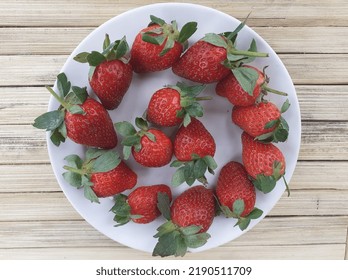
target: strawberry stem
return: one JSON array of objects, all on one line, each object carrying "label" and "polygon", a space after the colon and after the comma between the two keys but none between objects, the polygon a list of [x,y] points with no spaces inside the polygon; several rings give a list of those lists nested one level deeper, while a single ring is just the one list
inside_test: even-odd
[{"label": "strawberry stem", "polygon": [[54,97],[64,108],[68,110],[71,106],[66,102],[57,94],[56,93],[51,87],[47,86],[46,85],[46,89],[50,92],[50,94],[54,96]]},{"label": "strawberry stem", "polygon": [[282,177],[285,184],[288,195],[289,198],[290,195],[290,189],[284,176],[284,174]]},{"label": "strawberry stem", "polygon": [[283,96],[287,96],[288,94],[284,92],[276,90],[265,85],[262,86],[262,87],[265,91],[273,93],[279,95]]},{"label": "strawberry stem", "polygon": [[84,170],[75,168],[68,166],[64,165],[66,166],[63,166],[63,167],[65,170],[70,171],[74,173],[80,174],[81,175],[85,175],[85,174]]},{"label": "strawberry stem", "polygon": [[250,57],[268,57],[269,55],[268,53],[258,52],[251,51],[237,50],[231,50],[228,52],[234,55],[242,55]]},{"label": "strawberry stem", "polygon": [[201,96],[203,97],[196,97],[195,100],[198,101],[210,100],[213,98],[210,96],[203,96],[205,97]]}]

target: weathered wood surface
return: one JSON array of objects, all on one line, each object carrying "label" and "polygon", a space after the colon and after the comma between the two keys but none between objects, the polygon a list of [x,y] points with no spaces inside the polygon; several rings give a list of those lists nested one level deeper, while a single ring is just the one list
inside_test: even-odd
[{"label": "weathered wood surface", "polygon": [[[309,0],[213,1],[203,0],[190,2],[212,7],[242,20],[252,10],[247,24],[263,37],[279,55],[293,79],[300,104],[302,121],[302,139],[299,161],[290,183],[292,193],[290,197],[284,195],[265,219],[249,232],[237,239],[222,246],[205,252],[187,255],[184,259],[348,259],[347,241],[348,223],[348,59],[348,2],[344,0],[319,0],[314,2]],[[159,1],[132,1],[91,0],[63,1],[21,0],[17,1],[0,1],[0,134],[0,259],[152,259],[149,254],[128,248],[105,237],[83,220],[70,204],[62,192],[53,174],[47,154],[45,132],[34,129],[31,125],[35,117],[47,110],[49,95],[43,85],[53,85],[56,76],[70,53],[83,38],[103,22],[127,10]]]}]

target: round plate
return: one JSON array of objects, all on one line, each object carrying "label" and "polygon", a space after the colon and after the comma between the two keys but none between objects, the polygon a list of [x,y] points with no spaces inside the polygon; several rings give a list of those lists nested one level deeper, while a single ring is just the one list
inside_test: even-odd
[{"label": "round plate", "polygon": [[[198,29],[189,41],[190,45],[201,38],[207,33],[218,33],[234,30],[240,22],[231,16],[210,8],[198,5],[178,3],[164,3],[145,6],[131,10],[113,18],[96,29],[82,41],[69,57],[60,72],[65,72],[72,84],[80,87],[87,86],[90,94],[92,94],[88,81],[89,65],[75,62],[72,58],[77,54],[84,51],[101,50],[105,34],[109,34],[111,41],[120,39],[125,35],[130,46],[138,32],[150,23],[150,15],[154,15],[163,19],[167,22],[177,20],[180,29],[186,22],[193,21],[198,22]],[[109,211],[113,205],[113,201],[110,197],[102,199],[100,204],[92,203],[84,198],[83,191],[70,186],[62,177],[65,155],[76,154],[82,156],[86,148],[68,140],[59,147],[54,146],[48,138],[48,150],[54,172],[59,183],[67,198],[84,219],[99,231],[113,240],[130,247],[151,253],[157,241],[153,236],[156,232],[157,227],[165,221],[162,217],[149,224],[142,225],[131,222],[121,227],[114,227],[113,214]],[[290,134],[287,142],[278,145],[284,154],[287,164],[285,177],[289,183],[297,161],[300,144],[301,124],[299,106],[295,90],[291,79],[281,60],[267,43],[249,27],[245,26],[239,34],[238,39],[238,48],[247,50],[253,38],[257,41],[258,51],[269,53],[269,58],[257,58],[252,64],[261,69],[268,64],[267,73],[270,78],[270,86],[281,91],[287,92],[291,105],[288,111],[283,115],[290,125]],[[241,162],[241,130],[231,122],[231,104],[225,99],[215,94],[215,83],[207,86],[202,95],[211,95],[213,100],[204,102],[205,114],[201,120],[214,137],[217,145],[215,159],[219,166],[216,172],[216,176],[208,175],[209,187],[214,187],[221,168],[228,162],[232,160]],[[121,104],[117,109],[109,112],[114,122],[126,120],[134,123],[134,118],[143,114],[153,93],[165,85],[172,84],[182,80],[169,69],[161,72],[139,75],[135,73],[132,83]],[[191,251],[202,251],[219,246],[236,238],[250,229],[266,215],[273,208],[284,192],[285,188],[283,181],[279,180],[275,189],[267,195],[257,192],[257,199],[256,206],[264,211],[264,215],[257,220],[253,220],[246,231],[241,231],[238,227],[234,227],[236,220],[216,217],[208,232],[211,236],[206,245]],[[168,166],[160,168],[143,168],[131,158],[127,163],[138,175],[137,187],[143,185],[150,185],[162,183],[170,185],[170,181],[175,169]],[[280,107],[286,98],[270,94],[269,99]],[[175,197],[186,189],[188,185],[182,185],[172,190]],[[49,104],[49,111],[56,109],[59,105],[56,100],[52,97]],[[175,135],[173,129],[164,130],[170,136]]]}]

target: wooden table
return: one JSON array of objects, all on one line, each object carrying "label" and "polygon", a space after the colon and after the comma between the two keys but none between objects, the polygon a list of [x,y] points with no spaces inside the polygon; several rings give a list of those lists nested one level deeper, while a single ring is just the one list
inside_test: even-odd
[{"label": "wooden table", "polygon": [[[267,217],[254,228],[243,236],[221,247],[197,254],[188,254],[184,259],[348,259],[347,244],[348,212],[348,30],[348,2],[344,0],[308,0],[210,1],[190,1],[212,7],[229,14],[241,20],[252,10],[248,25],[261,35],[275,50],[283,61],[294,81],[301,107],[303,136],[298,165],[291,181],[292,194],[289,199],[285,194]],[[44,133],[32,127],[33,119],[47,110],[49,95],[43,85],[53,85],[56,76],[70,53],[85,36],[105,21],[130,9],[156,1],[77,0],[73,1],[29,0],[10,1],[0,0],[0,7],[0,177],[0,259],[151,259],[150,255],[123,246],[107,238],[86,223],[70,204],[62,192],[53,174],[48,157]]]}]

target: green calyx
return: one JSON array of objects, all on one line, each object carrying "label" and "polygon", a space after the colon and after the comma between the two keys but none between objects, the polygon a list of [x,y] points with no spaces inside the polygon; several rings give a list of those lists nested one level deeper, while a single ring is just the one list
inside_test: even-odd
[{"label": "green calyx", "polygon": [[182,82],[178,82],[175,86],[169,85],[166,87],[174,89],[179,92],[180,96],[180,106],[183,108],[177,112],[177,117],[182,118],[183,120],[183,124],[186,128],[190,124],[191,120],[191,117],[197,118],[198,117],[202,117],[204,113],[204,107],[198,102],[204,100],[209,100],[213,99],[209,96],[199,97],[197,96],[207,87],[204,85],[199,85],[189,86]]},{"label": "green calyx", "polygon": [[65,73],[60,73],[57,77],[57,82],[58,94],[50,87],[46,86],[47,89],[56,100],[61,104],[58,109],[53,111],[47,112],[41,115],[34,120],[33,126],[39,129],[44,129],[51,132],[50,140],[58,147],[62,141],[63,143],[67,137],[67,133],[66,126],[64,121],[66,110],[72,114],[85,114],[85,113],[81,106],[84,103],[88,96],[87,92],[86,87],[82,88],[71,85],[70,80],[69,82]]},{"label": "green calyx", "polygon": [[[284,142],[287,140],[289,133],[289,126],[286,120],[281,116],[279,119],[274,120],[270,121],[266,124],[264,128],[266,129],[275,128],[270,132],[266,133],[256,137],[255,139],[263,143],[268,143],[272,142],[276,143],[280,142]],[[280,109],[281,114],[285,113],[288,109],[290,106],[289,100],[286,100],[282,106],[281,111]]]},{"label": "green calyx", "polygon": [[64,158],[68,163],[63,168],[68,172],[62,173],[63,177],[70,185],[79,189],[84,187],[84,196],[92,202],[96,202],[99,203],[99,200],[92,188],[93,184],[91,181],[91,175],[94,173],[102,173],[110,171],[117,167],[121,161],[120,157],[115,151],[111,150],[104,150],[93,148],[89,148],[86,152],[84,161],[79,156],[74,154],[68,156]]},{"label": "green calyx", "polygon": [[159,55],[161,56],[165,55],[168,51],[174,47],[175,42],[179,42],[181,44],[185,47],[187,46],[187,40],[194,34],[197,29],[197,22],[189,22],[184,25],[180,31],[178,30],[178,26],[175,20],[168,24],[162,19],[161,19],[152,15],[150,16],[151,22],[149,26],[156,24],[160,26],[142,34],[142,40],[151,44],[160,45],[164,44],[162,51]]},{"label": "green calyx", "polygon": [[234,226],[238,226],[242,231],[246,229],[249,225],[252,219],[257,219],[261,217],[263,213],[263,211],[258,208],[255,207],[247,216],[241,216],[245,208],[245,204],[243,199],[239,199],[235,200],[231,208],[225,205],[221,205],[219,204],[221,211],[225,216],[227,218],[234,218],[238,220]]},{"label": "green calyx", "polygon": [[131,208],[127,201],[128,197],[123,194],[119,194],[114,197],[115,205],[109,210],[115,214],[114,219],[115,223],[116,221],[118,223],[114,226],[116,227],[121,226],[127,224],[130,220],[135,219],[137,219],[143,217],[142,215],[132,215],[131,212]]},{"label": "green calyx", "polygon": [[230,69],[245,92],[246,91],[249,95],[253,95],[253,91],[255,87],[258,77],[258,73],[254,69],[242,67],[240,67],[244,64],[249,63],[253,61],[258,57],[268,57],[268,53],[258,52],[257,47],[256,41],[253,39],[251,42],[248,50],[240,50],[236,48],[237,42],[237,38],[238,34],[242,29],[245,25],[247,18],[243,22],[239,24],[235,30],[231,32],[225,32],[220,34],[210,33],[206,34],[202,39],[202,40],[218,47],[225,48],[227,52],[227,56],[223,63],[225,67]]},{"label": "green calyx", "polygon": [[211,236],[206,232],[200,233],[202,227],[200,226],[193,225],[185,227],[180,227],[171,221],[170,212],[169,197],[165,194],[158,194],[158,207],[163,215],[168,221],[163,224],[157,228],[157,234],[153,236],[158,239],[152,254],[154,256],[159,256],[163,257],[170,256],[184,256],[187,252],[188,248],[197,248],[203,246]]},{"label": "green calyx", "polygon": [[208,183],[207,179],[205,175],[207,171],[212,174],[214,174],[214,170],[217,168],[217,164],[212,156],[199,157],[198,155],[192,154],[192,161],[182,161],[176,160],[172,162],[170,166],[173,167],[178,168],[172,177],[171,184],[174,188],[186,182],[190,187],[197,180],[206,186]]},{"label": "green calyx", "polygon": [[290,195],[290,190],[288,185],[285,179],[284,174],[281,173],[282,165],[282,163],[278,161],[274,161],[273,166],[273,174],[269,176],[267,176],[263,174],[258,174],[254,180],[253,178],[253,183],[256,188],[265,194],[270,192],[274,189],[276,185],[278,180],[281,178],[283,178],[286,188],[289,197]]},{"label": "green calyx", "polygon": [[117,40],[111,43],[110,39],[108,34],[106,34],[103,44],[103,51],[101,52],[96,51],[88,52],[84,52],[80,53],[73,58],[76,61],[82,63],[88,63],[90,66],[95,67],[105,61],[117,60],[121,60],[126,63],[129,60],[125,57],[129,51],[129,46],[124,36],[121,40]]},{"label": "green calyx", "polygon": [[126,121],[119,122],[114,124],[116,131],[124,137],[121,143],[123,146],[123,154],[125,161],[130,157],[131,151],[133,147],[136,152],[140,151],[142,147],[141,142],[141,138],[146,135],[151,141],[156,142],[156,138],[154,134],[148,131],[149,127],[147,121],[143,118],[137,117],[135,121],[136,126],[141,130],[137,131],[136,129],[132,124]]}]

